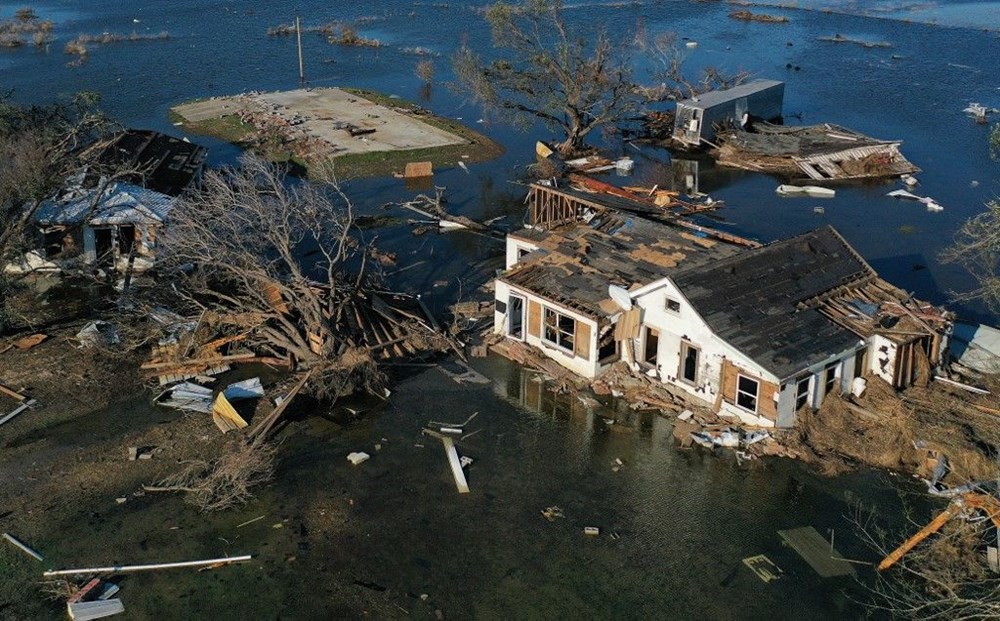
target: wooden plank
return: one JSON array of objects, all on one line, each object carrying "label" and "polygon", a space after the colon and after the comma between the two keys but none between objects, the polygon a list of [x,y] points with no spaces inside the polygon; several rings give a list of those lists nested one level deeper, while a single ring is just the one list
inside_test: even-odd
[{"label": "wooden plank", "polygon": [[446,436],[442,436],[441,438],[450,464],[457,488],[459,493],[469,493],[470,490],[461,465],[457,451],[454,446],[453,438]]},{"label": "wooden plank", "polygon": [[27,397],[1,384],[0,385],[0,392],[9,396],[21,402],[27,400]]},{"label": "wooden plank", "polygon": [[213,421],[220,430],[224,433],[238,429],[246,428],[248,424],[238,413],[223,393],[219,393],[214,401],[212,410],[213,414]]},{"label": "wooden plank", "polygon": [[541,334],[541,305],[537,302],[533,300],[529,300],[528,307],[528,333],[532,336],[540,338]]},{"label": "wooden plank", "polygon": [[846,575],[854,575],[855,571],[851,564],[841,559],[841,555],[812,527],[801,527],[794,529],[777,531],[781,538],[799,554],[820,576],[825,578]]},{"label": "wooden plank", "polygon": [[590,343],[591,329],[589,324],[580,320],[576,320],[576,328],[574,338],[574,352],[576,356],[590,360]]}]

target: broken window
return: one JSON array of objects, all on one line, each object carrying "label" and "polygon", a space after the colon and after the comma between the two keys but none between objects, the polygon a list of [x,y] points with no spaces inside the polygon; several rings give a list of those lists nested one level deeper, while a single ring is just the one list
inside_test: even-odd
[{"label": "broken window", "polygon": [[571,352],[574,350],[574,340],[576,328],[576,321],[571,317],[545,307],[544,310],[544,322],[543,339],[548,342],[554,344]]},{"label": "broken window", "polygon": [[665,309],[670,312],[680,314],[680,304],[677,300],[670,298],[666,298]]},{"label": "broken window", "polygon": [[658,331],[647,327],[646,330],[643,361],[654,366],[657,364],[658,350]]},{"label": "broken window", "polygon": [[526,255],[530,254],[531,250],[530,248],[521,247],[517,247],[516,256],[518,262]]},{"label": "broken window", "polygon": [[117,240],[120,255],[125,256],[131,254],[135,246],[137,235],[137,228],[133,225],[119,225],[117,228]]},{"label": "broken window", "polygon": [[811,376],[805,376],[797,380],[796,392],[795,411],[799,410],[807,404],[809,399],[809,392]]},{"label": "broken window", "polygon": [[64,252],[65,246],[72,246],[72,236],[68,234],[65,226],[57,226],[42,230],[45,255],[48,258],[59,256]]},{"label": "broken window", "polygon": [[509,307],[510,311],[508,317],[508,336],[521,340],[524,338],[523,330],[524,322],[524,303],[525,301],[523,297],[511,295],[509,299]]},{"label": "broken window", "polygon": [[600,330],[598,340],[598,357],[599,363],[603,364],[609,361],[616,360],[619,356],[619,342],[614,339],[614,324],[608,324]]},{"label": "broken window", "polygon": [[736,404],[743,409],[756,413],[758,396],[759,388],[759,382],[748,377],[737,375],[737,385]]},{"label": "broken window", "polygon": [[693,384],[697,382],[697,374],[700,350],[689,343],[682,342],[681,351],[681,364],[680,375],[682,379]]},{"label": "broken window", "polygon": [[838,364],[834,363],[826,368],[825,373],[825,390],[824,394],[827,395],[834,391],[836,384],[837,377],[836,372]]}]

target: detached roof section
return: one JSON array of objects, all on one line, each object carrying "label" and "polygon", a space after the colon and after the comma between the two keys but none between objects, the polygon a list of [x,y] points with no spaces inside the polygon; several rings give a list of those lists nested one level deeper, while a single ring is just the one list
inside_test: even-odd
[{"label": "detached roof section", "polygon": [[116,169],[129,166],[138,168],[141,173],[129,181],[171,196],[178,196],[199,179],[207,156],[207,148],[170,136],[149,130],[133,130],[124,131],[117,135],[110,144],[104,147],[97,160],[103,165]]},{"label": "detached roof section", "polygon": [[873,277],[875,273],[832,227],[828,226],[715,262],[708,266],[685,270],[672,279],[716,334],[748,356],[779,378],[783,379],[834,354],[842,352],[858,342],[858,335],[830,320],[816,309],[799,307],[798,303],[845,285]]},{"label": "detached roof section", "polygon": [[694,108],[706,109],[738,99],[779,86],[784,85],[781,81],[763,79],[759,79],[727,89],[710,91],[692,98],[679,101],[678,105]]},{"label": "detached roof section", "polygon": [[178,199],[174,197],[127,183],[111,183],[94,206],[98,188],[75,188],[54,199],[47,200],[40,205],[34,216],[37,222],[44,225],[71,225],[85,223],[96,226],[119,224],[158,223],[164,222],[175,205]]},{"label": "detached roof section", "polygon": [[706,234],[647,220],[639,217],[608,210],[586,215],[579,221],[561,225],[549,230],[527,229],[511,233],[508,237],[524,240],[538,246],[538,250],[524,257],[519,264],[499,278],[504,281],[596,318],[613,314],[618,309],[608,297],[608,284],[616,284],[627,289],[652,282],[673,273],[679,269],[703,265],[713,260],[731,256],[740,251],[740,246],[709,238]]}]

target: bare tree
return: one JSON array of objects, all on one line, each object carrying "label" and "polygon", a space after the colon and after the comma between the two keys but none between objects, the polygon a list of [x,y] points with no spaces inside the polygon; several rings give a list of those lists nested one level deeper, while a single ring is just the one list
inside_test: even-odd
[{"label": "bare tree", "polygon": [[182,271],[174,290],[193,307],[221,316],[223,322],[238,323],[251,333],[246,342],[277,357],[292,357],[297,367],[315,370],[310,385],[323,396],[340,396],[358,388],[373,390],[382,380],[367,349],[353,340],[345,326],[368,285],[364,253],[351,231],[354,216],[352,203],[335,182],[319,184],[289,182],[277,167],[251,155],[241,160],[242,167],[207,172],[203,190],[184,199],[173,212],[163,240],[163,263],[168,269],[194,265],[194,271]]},{"label": "bare tree", "polygon": [[8,327],[8,302],[17,279],[3,271],[3,267],[21,257],[34,243],[33,219],[39,207],[72,173],[87,163],[80,158],[82,148],[100,139],[113,129],[114,125],[98,108],[98,97],[92,93],[79,93],[68,102],[60,102],[44,106],[21,106],[4,97],[0,98],[0,334]]},{"label": "bare tree", "polygon": [[564,138],[556,147],[561,153],[567,154],[580,149],[591,132],[600,127],[614,124],[628,117],[636,108],[630,59],[625,48],[615,44],[603,29],[589,34],[571,30],[564,17],[562,0],[528,0],[515,6],[502,1],[487,8],[486,19],[491,27],[494,46],[505,51],[506,55],[487,62],[474,53],[468,45],[463,45],[453,60],[460,86],[489,112],[503,119],[528,125],[538,120],[564,133]]},{"label": "bare tree", "polygon": [[[964,620],[983,620],[1000,618],[1000,578],[989,569],[982,546],[984,541],[997,545],[993,522],[975,513],[957,515],[907,553],[887,570],[877,572],[874,583],[866,583],[873,598],[865,603],[870,609],[899,618],[941,621]],[[889,533],[877,525],[872,515],[863,515],[860,511],[855,518],[857,531],[868,546],[881,556],[886,557],[899,542],[900,533]],[[913,528],[918,529],[925,526],[914,521]]]},{"label": "bare tree", "polygon": [[649,86],[637,86],[636,90],[648,101],[684,100],[714,90],[730,88],[746,81],[751,73],[741,70],[729,75],[716,67],[706,67],[694,79],[686,73],[685,66],[690,54],[686,47],[682,47],[676,32],[661,32],[652,37],[648,36],[644,27],[640,26],[635,37],[636,46],[659,68],[653,75],[654,80],[660,83]]},{"label": "bare tree", "polygon": [[[987,203],[985,211],[967,220],[956,232],[953,243],[941,253],[940,258],[944,263],[955,263],[964,267],[976,280],[977,286],[970,291],[953,294],[957,300],[980,300],[994,313],[1000,313],[1000,201],[992,200]],[[1000,158],[1000,122],[992,128],[989,139],[990,156],[994,159]]]}]

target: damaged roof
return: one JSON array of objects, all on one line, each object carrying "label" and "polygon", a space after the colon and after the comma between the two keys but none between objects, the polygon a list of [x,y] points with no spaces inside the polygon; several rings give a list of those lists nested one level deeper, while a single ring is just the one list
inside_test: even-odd
[{"label": "damaged roof", "polygon": [[172,196],[178,196],[199,179],[207,156],[207,148],[190,142],[154,131],[129,129],[120,133],[100,153],[97,161],[116,170],[126,166],[135,166],[142,172],[129,181],[155,191]]},{"label": "damaged roof", "polygon": [[33,218],[39,223],[45,225],[67,225],[85,223],[96,226],[117,224],[163,223],[175,205],[178,199],[174,197],[128,183],[117,182],[109,184],[97,204],[93,205],[99,189],[75,187],[56,198],[43,202],[35,213]]},{"label": "damaged roof", "polygon": [[724,142],[743,150],[762,155],[781,157],[797,156],[804,157],[821,154],[827,154],[860,147],[888,145],[898,145],[901,141],[888,141],[876,139],[846,128],[831,124],[825,124],[806,126],[784,126],[765,123],[756,123],[753,131],[735,130],[726,133]]},{"label": "damaged roof", "polygon": [[728,89],[710,91],[691,98],[679,101],[677,105],[692,108],[706,109],[733,101],[756,93],[777,87],[784,87],[784,82],[766,79],[760,79],[738,85]]},{"label": "damaged roof", "polygon": [[738,255],[681,272],[672,279],[716,334],[779,378],[784,379],[805,368],[844,351],[859,342],[858,335],[832,321],[815,308],[799,308],[798,303],[845,285],[875,276],[874,271],[841,236],[833,227],[827,226],[792,238],[742,252]]},{"label": "damaged roof", "polygon": [[711,238],[703,233],[608,210],[593,214],[589,221],[580,221],[563,225],[550,230],[524,229],[510,234],[511,238],[527,241],[539,247],[499,279],[596,318],[612,314],[618,310],[608,295],[608,285],[613,284],[628,289],[655,281],[680,269],[701,265],[733,255],[740,251],[739,246]]}]

